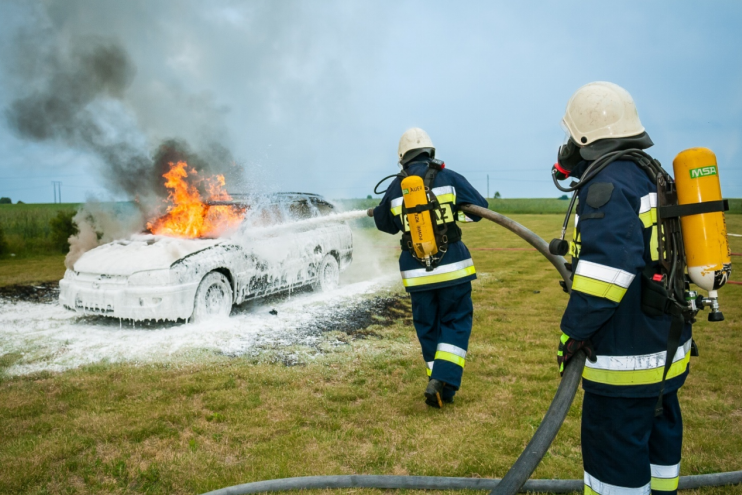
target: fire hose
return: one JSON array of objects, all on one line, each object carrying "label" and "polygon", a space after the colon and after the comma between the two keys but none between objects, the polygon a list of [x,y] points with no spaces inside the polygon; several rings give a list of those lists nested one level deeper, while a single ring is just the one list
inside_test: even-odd
[{"label": "fire hose", "polygon": [[[351,488],[456,490],[460,489],[491,490],[491,495],[513,495],[519,492],[536,492],[567,493],[583,490],[583,480],[528,480],[546,453],[562,425],[577,392],[586,358],[581,351],[568,364],[553,400],[532,439],[510,469],[502,479],[418,476],[363,475],[312,476],[269,480],[243,484],[211,491],[203,495],[240,495],[265,492],[312,489]],[[562,257],[551,254],[545,241],[526,227],[499,213],[474,205],[464,205],[460,208],[465,212],[487,219],[511,231],[533,246],[552,263],[562,277],[568,290],[571,290],[570,274]],[[693,489],[703,487],[731,485],[742,483],[742,470],[728,472],[680,477],[678,489]]]}]

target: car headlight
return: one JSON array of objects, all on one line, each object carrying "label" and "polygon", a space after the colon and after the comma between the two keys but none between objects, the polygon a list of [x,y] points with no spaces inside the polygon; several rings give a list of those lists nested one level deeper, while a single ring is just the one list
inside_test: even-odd
[{"label": "car headlight", "polygon": [[132,274],[128,279],[129,285],[140,286],[157,286],[170,284],[170,269],[163,269],[161,270],[155,270],[143,271]]}]

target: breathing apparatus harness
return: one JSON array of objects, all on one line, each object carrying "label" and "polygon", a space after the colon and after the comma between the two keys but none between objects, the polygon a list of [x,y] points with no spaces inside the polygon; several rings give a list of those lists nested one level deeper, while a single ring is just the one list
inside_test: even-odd
[{"label": "breathing apparatus harness", "polygon": [[[408,208],[405,201],[402,202],[403,231],[400,243],[401,249],[410,253],[415,260],[425,267],[427,271],[432,271],[439,265],[446,253],[450,244],[460,241],[461,237],[461,231],[454,218],[450,225],[445,222],[445,213],[437,197],[432,191],[432,186],[438,173],[445,168],[445,162],[431,157],[428,161],[428,168],[422,179],[424,187],[426,202],[420,202],[415,206]],[[435,248],[433,253],[421,258],[415,247],[411,232],[404,229],[405,225],[410,225],[411,230],[410,215],[429,212],[431,220]],[[378,187],[384,182],[392,177],[403,179],[411,177],[403,167],[400,173],[387,176],[377,183],[374,189],[374,194],[382,194],[387,191],[378,191]]]},{"label": "breathing apparatus harness", "polygon": [[[724,211],[725,204],[698,203],[691,205],[678,205],[678,198],[674,180],[662,167],[659,161],[653,158],[641,149],[634,148],[608,152],[595,159],[586,169],[578,182],[573,182],[567,187],[562,186],[558,181],[568,178],[576,163],[575,159],[563,161],[562,157],[574,156],[574,150],[564,149],[575,144],[571,142],[560,148],[559,158],[561,163],[557,163],[552,170],[552,176],[555,186],[562,192],[573,192],[563,224],[560,238],[551,241],[549,249],[552,254],[566,255],[569,245],[565,240],[566,229],[577,197],[577,192],[613,162],[620,160],[628,160],[637,164],[657,186],[657,218],[659,261],[658,270],[648,265],[642,272],[642,287],[641,308],[647,315],[655,317],[667,314],[672,317],[668,337],[666,359],[655,415],[662,415],[662,402],[666,378],[680,343],[681,334],[685,324],[696,322],[695,317],[706,301],[694,291],[690,290],[689,280],[686,275],[686,259],[681,227],[680,217],[712,211]],[[691,355],[698,356],[698,349],[692,341]]]}]

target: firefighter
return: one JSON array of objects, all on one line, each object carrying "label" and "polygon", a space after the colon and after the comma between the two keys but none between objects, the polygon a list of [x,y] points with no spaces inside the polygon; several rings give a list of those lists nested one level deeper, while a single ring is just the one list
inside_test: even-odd
[{"label": "firefighter", "polygon": [[[672,316],[661,313],[651,316],[642,310],[642,278],[660,277],[657,220],[657,187],[646,173],[633,161],[616,160],[579,188],[573,239],[571,243],[573,285],[569,301],[561,322],[562,333],[556,358],[561,369],[580,348],[589,356],[583,374],[584,395],[581,432],[585,494],[612,494],[633,495],[677,493],[683,428],[677,392],[686,380],[692,344],[690,323],[681,323],[677,331],[680,336],[679,345],[668,347]],[[563,120],[568,140],[559,150],[559,160],[552,171],[558,179],[579,178],[589,164],[607,153],[628,149],[646,149],[653,145],[640,121],[633,99],[626,90],[609,82],[594,82],[579,88],[569,100]],[[669,353],[672,361],[664,379],[666,358]]]},{"label": "firefighter", "polygon": [[[421,345],[429,380],[424,396],[428,406],[440,408],[446,403],[453,403],[455,392],[460,388],[472,326],[473,309],[471,295],[471,281],[476,278],[475,268],[468,249],[461,240],[461,231],[456,221],[479,221],[479,217],[467,218],[459,209],[460,205],[469,204],[487,207],[488,203],[463,176],[445,167],[444,163],[435,159],[435,148],[428,134],[420,128],[411,128],[402,135],[398,148],[398,159],[402,171],[390,185],[378,206],[368,210],[379,230],[391,234],[403,232],[399,262],[403,285],[411,297],[414,326]],[[417,259],[407,240],[409,236],[409,223],[403,200],[402,179],[414,175],[425,178],[425,187],[440,206],[429,213],[434,214],[436,226],[445,228],[445,236],[437,236],[438,244],[438,262],[433,266],[425,266]]]}]

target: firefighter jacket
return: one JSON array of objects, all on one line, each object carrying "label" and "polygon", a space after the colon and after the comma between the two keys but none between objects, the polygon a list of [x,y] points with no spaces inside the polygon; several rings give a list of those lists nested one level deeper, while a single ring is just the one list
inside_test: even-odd
[{"label": "firefighter jacket", "polygon": [[[437,267],[429,272],[404,249],[399,257],[399,265],[404,286],[408,292],[412,292],[450,286],[470,281],[476,278],[476,271],[468,249],[462,241],[450,243],[447,252]],[[444,167],[436,176],[431,188],[441,205],[444,218],[438,218],[437,222],[453,223],[457,221],[467,221],[465,215],[457,208],[462,204],[471,204],[487,208],[489,204],[463,176]],[[390,185],[380,203],[374,210],[374,218],[376,226],[379,230],[392,234],[409,229],[402,213],[403,200],[401,186],[401,180],[398,176]],[[429,158],[424,157],[403,166],[407,174],[423,177],[428,169]],[[470,221],[479,221],[480,217],[469,216]]]},{"label": "firefighter jacket", "polygon": [[[658,397],[665,364],[671,316],[650,317],[641,310],[642,272],[645,266],[658,267],[657,197],[655,184],[638,165],[628,161],[615,161],[579,190],[575,221],[575,230],[571,246],[573,283],[571,295],[561,323],[563,334],[578,340],[591,339],[597,355],[597,362],[587,361],[583,374],[583,387],[587,392],[616,397]],[[691,343],[691,324],[686,324],[667,376],[665,394],[681,388],[688,373]],[[583,162],[576,170],[578,174],[587,166]]]}]

